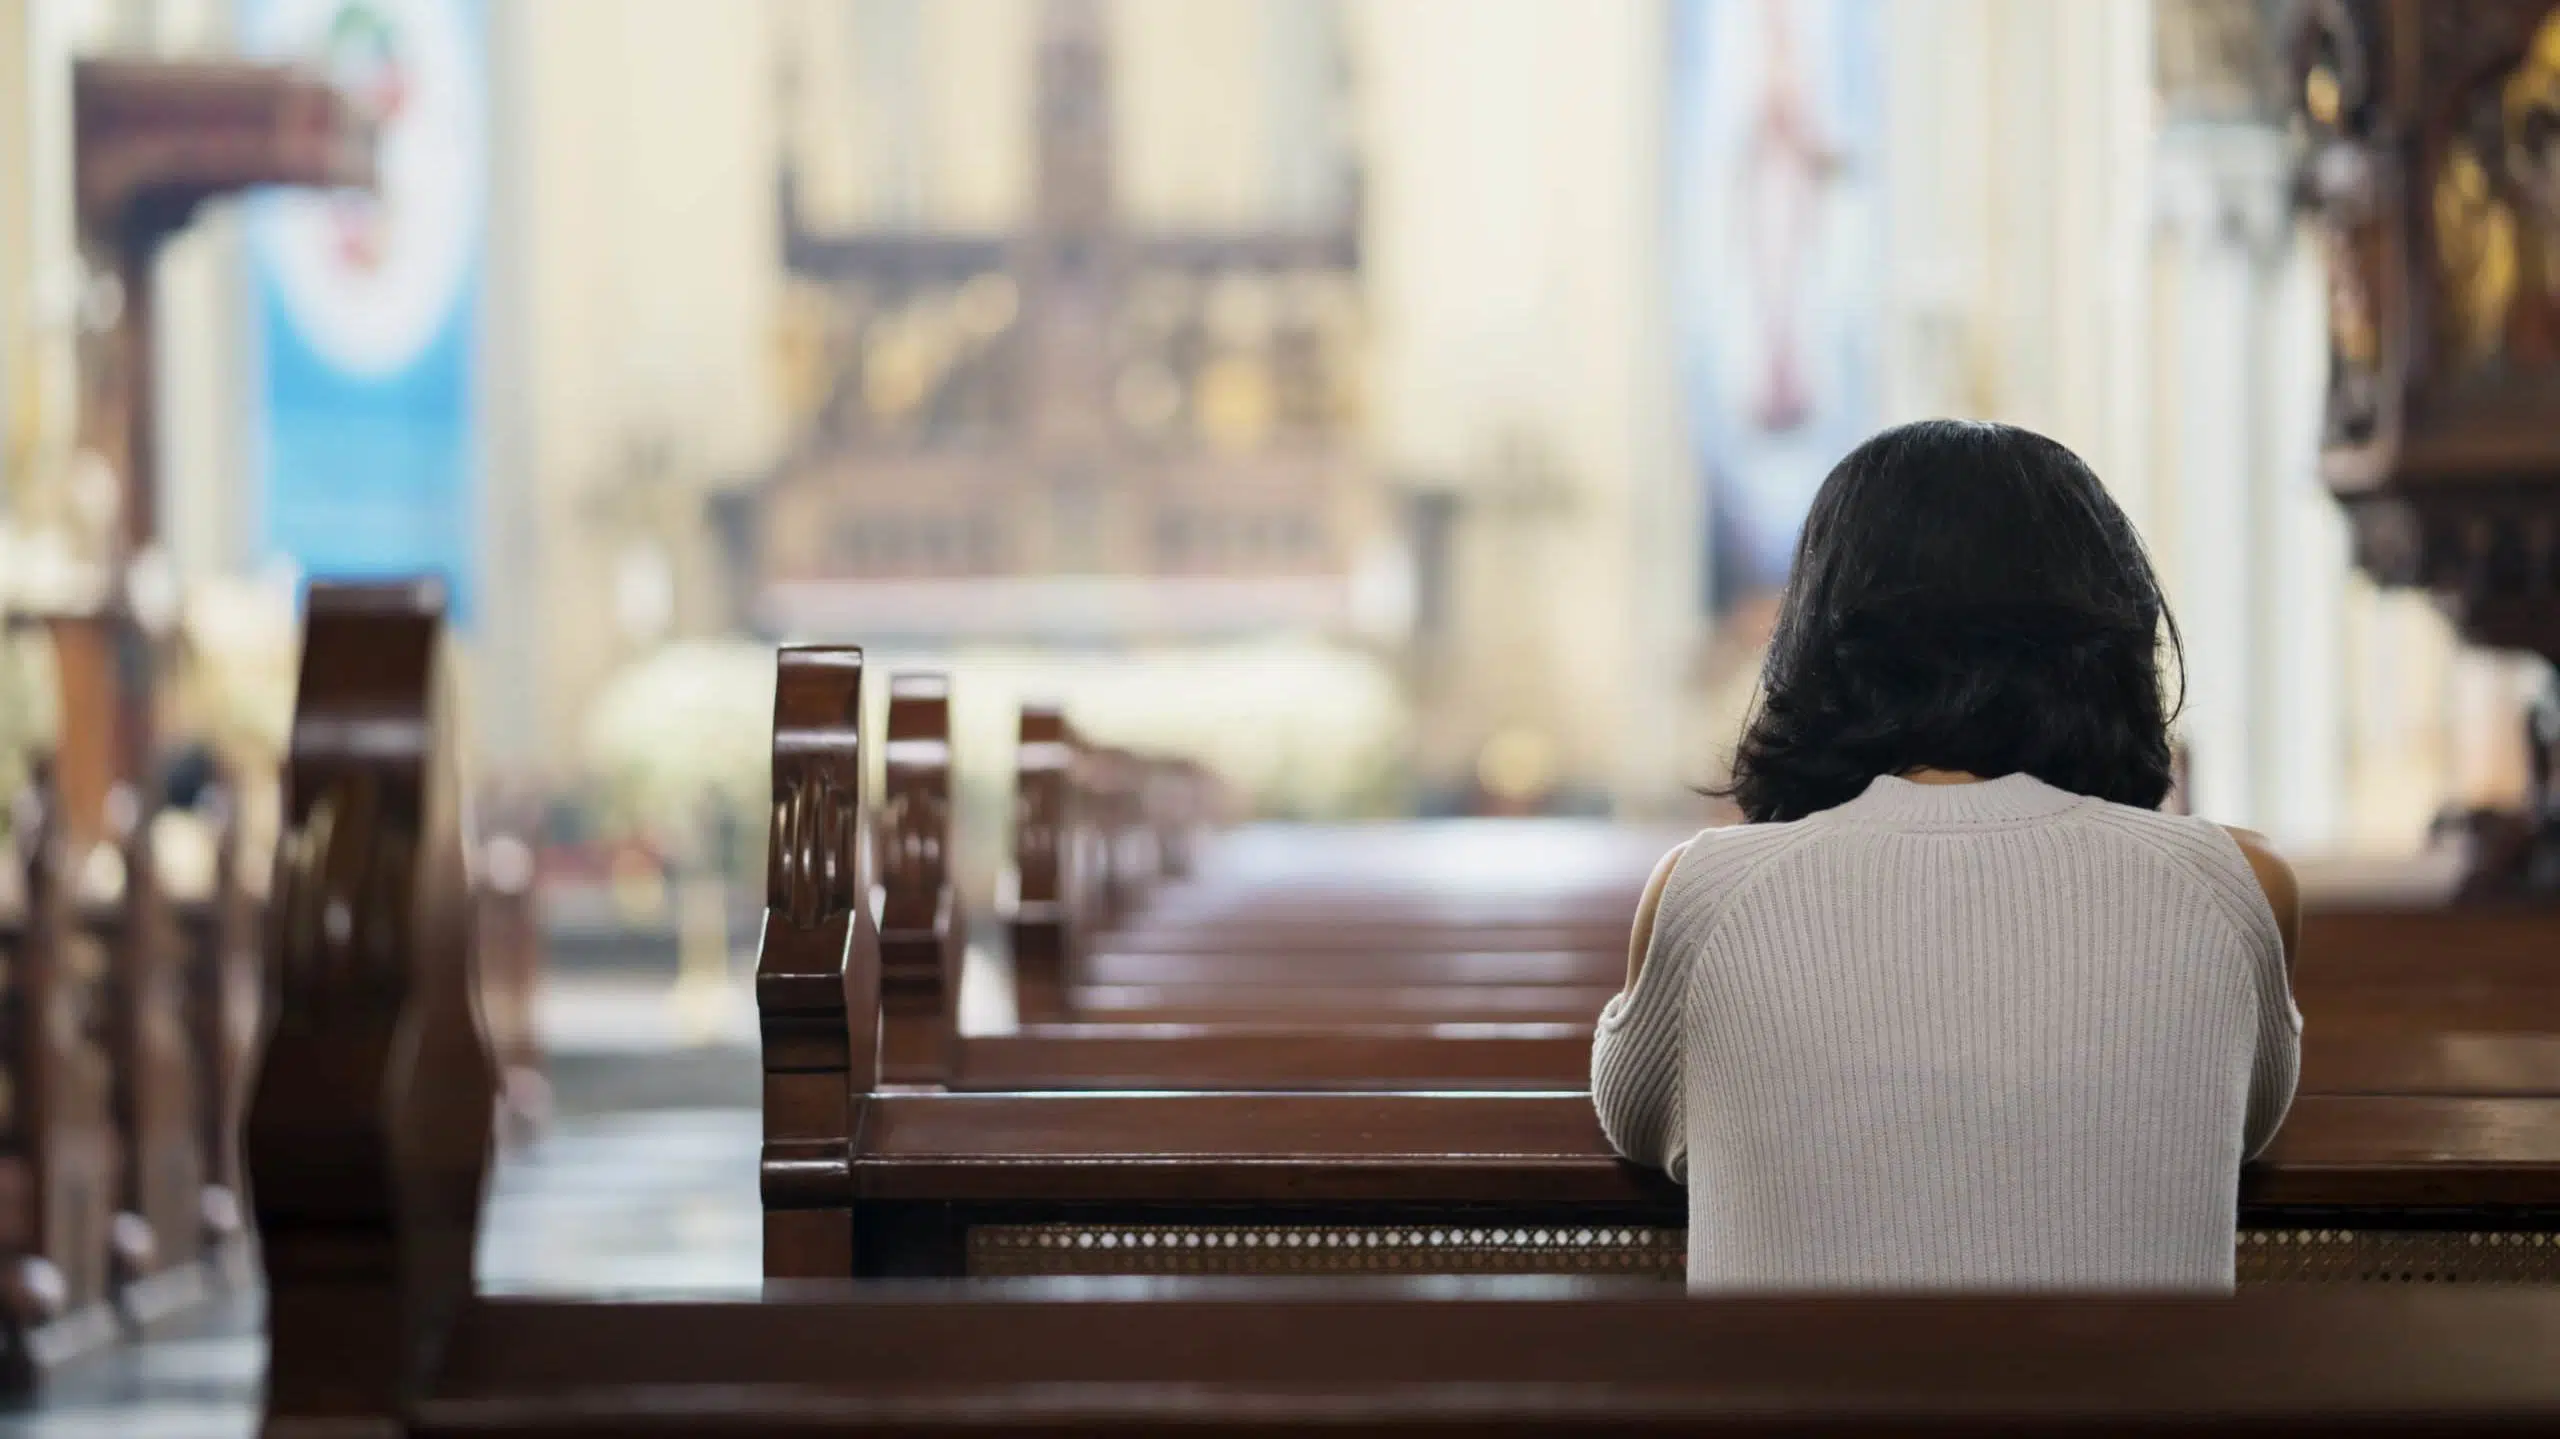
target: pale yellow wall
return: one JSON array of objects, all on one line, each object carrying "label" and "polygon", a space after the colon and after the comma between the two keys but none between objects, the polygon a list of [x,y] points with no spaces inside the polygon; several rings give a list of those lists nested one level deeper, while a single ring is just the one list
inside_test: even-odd
[{"label": "pale yellow wall", "polygon": [[1350,6],[1364,117],[1369,301],[1376,335],[1373,427],[1384,470],[1490,496],[1506,484],[1505,448],[1518,446],[1560,491],[1512,522],[1472,522],[1473,552],[1459,555],[1459,595],[1477,608],[1458,616],[1460,693],[1444,707],[1428,758],[1446,769],[1494,728],[1518,723],[1549,731],[1564,771],[1639,806],[1667,801],[1694,770],[1677,751],[1678,704],[1695,580],[1694,516],[1670,406],[1671,367],[1660,283],[1660,123],[1666,8],[1653,2],[1577,7],[1544,0],[1370,0]]},{"label": "pale yellow wall", "polygon": [[33,142],[33,107],[29,99],[30,57],[30,0],[0,0],[0,524],[6,524],[33,436],[35,405],[31,295],[33,271],[29,173]]},{"label": "pale yellow wall", "polygon": [[76,327],[81,288],[71,207],[70,58],[95,19],[83,7],[60,0],[8,0],[0,9],[0,160],[0,464],[5,464],[20,525],[54,519],[76,419]]},{"label": "pale yellow wall", "polygon": [[785,132],[802,163],[802,200],[809,219],[817,228],[896,227],[979,230],[1017,225],[1029,208],[1036,8],[1032,0],[776,0],[776,42],[788,47],[799,93]]},{"label": "pale yellow wall", "polygon": [[1882,9],[1887,31],[1887,191],[1891,223],[1884,334],[1887,419],[1959,414],[2020,424],[2052,434],[2082,454],[2143,524],[2149,487],[2148,254],[2153,208],[2148,157],[2153,138],[2147,0],[1896,0]]},{"label": "pale yellow wall", "polygon": [[[628,655],[611,602],[614,554],[597,513],[597,492],[617,478],[626,443],[644,433],[669,438],[681,478],[698,485],[732,479],[770,460],[778,423],[769,369],[779,270],[772,181],[775,128],[772,5],[756,0],[707,5],[694,0],[519,0],[492,7],[500,81],[493,279],[500,292],[489,337],[498,384],[492,398],[489,686],[490,703],[527,721],[491,734],[502,759],[571,766],[586,707],[604,677]],[[674,556],[689,607],[709,603],[709,535],[703,531],[693,552]]]}]

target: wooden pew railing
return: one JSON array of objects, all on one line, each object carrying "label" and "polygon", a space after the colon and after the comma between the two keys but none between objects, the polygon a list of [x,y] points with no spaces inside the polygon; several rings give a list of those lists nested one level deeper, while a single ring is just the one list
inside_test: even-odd
[{"label": "wooden pew railing", "polygon": [[[494,1074],[469,1001],[471,953],[430,596],[320,590],[314,597],[269,958],[273,1034],[258,1081],[248,1153],[269,1274],[272,1351],[262,1432],[270,1436],[801,1435],[920,1433],[1423,1431],[1607,1434],[1782,1425],[1791,1432],[2524,1432],[2560,1421],[2560,1369],[2549,1362],[2560,1294],[2533,1292],[2256,1293],[2232,1300],[2067,1298],[1688,1299],[1666,1286],[1490,1280],[1236,1287],[1195,1281],[801,1289],[749,1303],[473,1298],[468,1267],[493,1130]],[[859,913],[817,841],[791,849],[775,885],[775,921],[855,953]],[[833,771],[824,755],[800,770],[784,833],[841,834],[851,812],[827,793]],[[851,717],[777,698],[798,735]]]},{"label": "wooden pew railing", "polygon": [[[25,804],[45,836],[48,893],[69,927],[63,935],[29,934],[29,969],[58,974],[76,997],[77,1029],[104,1087],[114,1160],[101,1179],[110,1218],[93,1232],[111,1305],[128,1325],[148,1326],[202,1297],[214,1284],[246,1278],[241,1174],[236,1148],[246,1067],[255,1025],[257,899],[236,862],[236,778],[219,774],[192,814],[173,809],[157,769],[165,757],[127,732],[114,705],[113,677],[122,668],[152,664],[151,644],[132,616],[110,609],[6,612],[7,642],[36,648],[65,715],[55,742],[34,757],[44,778]],[[27,1228],[0,1237],[0,1260],[32,1274],[73,1276],[56,1298],[25,1310],[32,1317],[58,1310],[75,1320],[26,1319],[35,1329],[14,1367],[0,1366],[0,1390],[21,1389],[85,1346],[113,1337],[115,1326],[87,1323],[89,1261],[67,1262],[64,1231]],[[23,1122],[44,1130],[62,1112],[35,1101],[60,1066],[51,1044],[29,1034],[14,1045],[1,1090],[32,1105]],[[69,1213],[88,1202],[40,1193],[28,1202]],[[38,1134],[28,1141],[36,1151],[60,1147]],[[117,723],[86,724],[103,712]]]},{"label": "wooden pew railing", "polygon": [[500,1076],[502,1136],[511,1148],[533,1141],[547,1128],[552,1108],[536,1009],[542,969],[542,938],[535,892],[536,866],[530,817],[513,807],[495,806],[476,849],[477,988]]},{"label": "wooden pew railing", "polygon": [[[1196,818],[1211,806],[1200,770],[1089,745],[1053,709],[1026,709],[1019,763],[1014,958],[1019,1013],[1034,1024],[1072,1020],[1154,1024],[1525,1023],[1585,1027],[1622,976],[1627,923],[1647,872],[1675,837],[1667,835],[1590,882],[1522,895],[1493,878],[1478,892],[1450,896],[1398,887],[1352,868],[1275,883],[1266,876],[1198,878],[1170,885],[1166,854],[1179,850],[1187,873],[1196,867]],[[1464,843],[1463,838],[1414,832],[1405,838],[1415,849]],[[1140,815],[1145,802],[1186,819],[1177,824]],[[1169,826],[1183,835],[1170,851],[1153,836]]]},{"label": "wooden pew railing", "polygon": [[939,674],[901,674],[891,680],[885,752],[885,778],[877,850],[881,860],[880,991],[882,1075],[888,1083],[937,1085],[950,1084],[960,1074],[962,1045],[958,1005],[966,938],[966,913],[952,869],[952,752],[948,683]]},{"label": "wooden pew railing", "polygon": [[[894,676],[885,737],[887,790],[880,812],[882,1081],[970,1089],[1116,1088],[1553,1087],[1579,1084],[1588,1064],[1589,1022],[1469,1026],[1375,1022],[1292,1026],[1278,1019],[1219,1025],[1126,1024],[1035,1020],[1005,1034],[961,1036],[956,1022],[966,907],[944,857],[953,851],[949,683],[937,673]],[[1195,773],[1186,780],[1191,796],[1204,793],[1205,778]]]},{"label": "wooden pew railing", "polygon": [[157,809],[128,784],[108,792],[108,849],[93,852],[79,911],[80,921],[108,952],[108,1025],[111,1085],[118,1132],[123,1140],[120,1191],[111,1247],[122,1303],[145,1321],[168,1313],[201,1297],[206,1177],[201,1095],[186,1022],[187,1000],[175,917],[162,888],[153,824]]},{"label": "wooden pew railing", "polygon": [[196,806],[208,823],[212,854],[202,889],[171,886],[168,899],[182,935],[188,1052],[195,1068],[203,1191],[201,1218],[206,1244],[229,1265],[245,1266],[246,1195],[239,1146],[259,1021],[260,945],[265,906],[247,881],[241,850],[242,805],[238,778],[222,772]]},{"label": "wooden pew railing", "polygon": [[22,1394],[51,1366],[113,1338],[110,1232],[118,1190],[119,1157],[106,1054],[96,1029],[103,1003],[104,957],[76,923],[57,803],[48,767],[39,766],[34,784],[11,805],[7,878],[0,881],[0,1056],[8,1081],[8,1101],[0,1110],[0,1295],[0,1387]]}]

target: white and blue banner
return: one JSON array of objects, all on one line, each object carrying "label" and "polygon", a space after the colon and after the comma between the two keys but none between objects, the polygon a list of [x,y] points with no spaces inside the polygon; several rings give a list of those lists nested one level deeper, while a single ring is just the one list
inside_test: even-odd
[{"label": "white and blue banner", "polygon": [[1782,585],[1806,508],[1831,466],[1878,424],[1882,279],[1883,6],[1876,0],[1676,0],[1670,103],[1670,283],[1684,397],[1707,514],[1707,612],[1727,614]]},{"label": "white and blue banner", "polygon": [[248,430],[263,502],[260,541],[268,555],[289,557],[308,578],[374,578],[436,573],[446,580],[453,616],[467,622],[475,596],[480,506],[479,378],[488,164],[485,0],[241,0],[244,48],[260,57],[299,61],[327,73],[377,128],[379,189],[373,194],[273,191],[253,200],[248,224],[255,350]]}]

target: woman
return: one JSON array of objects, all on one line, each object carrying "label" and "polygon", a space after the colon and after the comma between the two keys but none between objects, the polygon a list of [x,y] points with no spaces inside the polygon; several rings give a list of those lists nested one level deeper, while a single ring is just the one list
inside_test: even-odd
[{"label": "woman", "polygon": [[2239,1167],[2276,1132],[2296,1084],[2300,1025],[2287,980],[2299,909],[2292,874],[2256,835],[2157,812],[2172,779],[2161,657],[2177,636],[2135,530],[2082,461],[2052,440],[2006,426],[1937,421],[1882,432],[1841,461],[1813,500],[1729,793],[1752,823],[1703,833],[1665,858],[1648,885],[1631,940],[1629,985],[1601,1013],[1593,1060],[1593,1100],[1618,1151],[1687,1182],[1693,1288],[2230,1288]]}]

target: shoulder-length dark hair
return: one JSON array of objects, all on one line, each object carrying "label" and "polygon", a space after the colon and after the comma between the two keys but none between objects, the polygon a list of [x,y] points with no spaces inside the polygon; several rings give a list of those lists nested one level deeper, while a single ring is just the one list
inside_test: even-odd
[{"label": "shoulder-length dark hair", "polygon": [[2171,789],[2170,702],[2163,687],[2163,647],[2183,678],[2183,647],[2136,530],[2081,459],[2051,439],[2006,425],[1939,420],[1890,428],[1857,447],[1832,470],[1810,506],[1762,675],[1762,693],[1735,756],[1728,795],[1753,822],[1796,819],[1853,799],[1877,776],[1930,768],[1991,778],[2023,772],[2064,790],[2154,809]]}]

